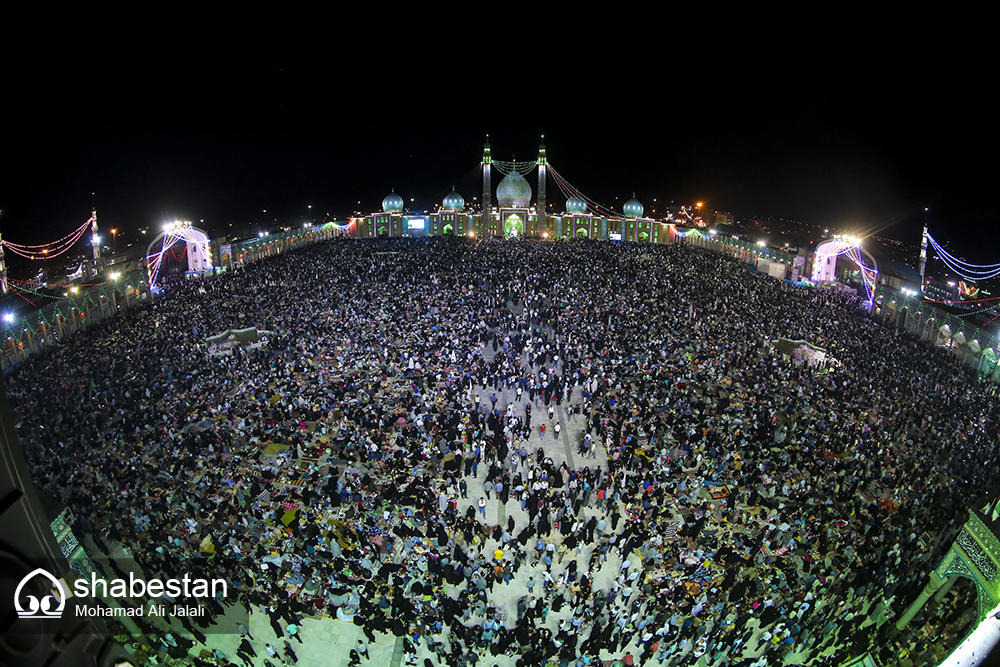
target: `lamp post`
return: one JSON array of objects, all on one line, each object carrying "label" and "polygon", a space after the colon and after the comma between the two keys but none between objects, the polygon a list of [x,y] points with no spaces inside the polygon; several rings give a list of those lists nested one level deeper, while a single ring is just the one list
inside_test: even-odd
[{"label": "lamp post", "polygon": [[113,228],[109,231],[111,231],[113,238],[113,252],[116,256],[116,235],[117,229]]}]

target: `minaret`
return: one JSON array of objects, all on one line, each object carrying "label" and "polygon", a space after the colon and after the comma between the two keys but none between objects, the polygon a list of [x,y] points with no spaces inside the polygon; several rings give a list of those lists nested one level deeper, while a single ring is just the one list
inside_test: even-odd
[{"label": "minaret", "polygon": [[539,227],[544,229],[546,224],[546,191],[547,163],[546,152],[544,142],[544,135],[542,135],[539,149],[539,153],[537,161],[538,167],[538,185],[536,227],[536,234]]},{"label": "minaret", "polygon": [[927,209],[925,206],[925,221],[923,229],[919,263],[920,284],[919,288],[922,295],[924,291],[925,279],[925,271],[927,255],[928,239]]},{"label": "minaret", "polygon": [[482,161],[483,167],[483,234],[488,229],[491,219],[491,150],[487,134]]},{"label": "minaret", "polygon": [[92,212],[91,224],[92,234],[92,242],[95,264],[95,271],[98,275],[101,270],[101,263],[97,216],[96,211],[96,205],[94,205]]}]

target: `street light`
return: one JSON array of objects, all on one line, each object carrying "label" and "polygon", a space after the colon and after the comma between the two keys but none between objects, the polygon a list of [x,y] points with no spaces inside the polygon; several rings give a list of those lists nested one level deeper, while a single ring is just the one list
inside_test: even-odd
[{"label": "street light", "polygon": [[113,236],[113,253],[116,254],[116,235],[117,229],[113,228],[110,230]]}]

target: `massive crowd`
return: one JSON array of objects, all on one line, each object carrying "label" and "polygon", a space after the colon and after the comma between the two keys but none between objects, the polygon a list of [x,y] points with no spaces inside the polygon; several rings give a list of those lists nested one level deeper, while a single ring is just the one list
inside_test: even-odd
[{"label": "massive crowd", "polygon": [[[763,277],[731,259],[686,246],[447,239],[333,240],[208,279],[173,284],[151,304],[135,307],[30,359],[6,379],[21,441],[38,485],[73,511],[77,532],[102,550],[124,544],[147,573],[172,573],[188,567],[233,581],[240,601],[281,640],[310,641],[300,619],[327,616],[362,626],[365,638],[349,657],[354,665],[385,635],[401,637],[408,659],[451,665],[596,665],[612,659],[627,664],[759,665],[833,660],[872,649],[888,664],[919,664],[940,654],[942,637],[965,629],[954,614],[926,615],[897,637],[889,630],[961,527],[971,497],[995,484],[997,408],[947,354],[869,320],[853,298]],[[293,659],[296,644],[254,649],[247,635],[233,659],[257,665]],[[780,338],[809,341],[827,351],[823,365],[790,357],[770,343]],[[209,347],[205,337],[243,327],[260,329],[257,343]]]}]

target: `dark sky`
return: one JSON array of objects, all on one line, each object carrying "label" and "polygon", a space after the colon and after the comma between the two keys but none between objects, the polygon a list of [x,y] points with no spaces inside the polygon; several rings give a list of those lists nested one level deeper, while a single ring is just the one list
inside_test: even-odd
[{"label": "dark sky", "polygon": [[966,251],[972,261],[998,261],[990,235],[997,219],[992,189],[997,142],[983,90],[966,87],[988,63],[972,52],[942,64],[933,54],[917,56],[885,53],[875,60],[814,64],[794,56],[755,58],[733,51],[723,60],[680,65],[672,55],[580,63],[548,63],[534,70],[514,56],[492,56],[484,74],[476,62],[401,62],[385,69],[356,58],[330,57],[325,64],[276,60],[208,65],[65,64],[57,71],[6,64],[5,114],[9,125],[0,193],[0,231],[11,242],[39,243],[58,238],[86,220],[95,191],[102,230],[118,227],[120,243],[139,228],[178,218],[201,220],[210,231],[222,233],[230,224],[292,222],[328,213],[341,220],[355,209],[370,213],[392,187],[416,208],[431,208],[456,184],[467,200],[481,191],[475,180],[485,135],[489,132],[495,160],[534,159],[540,134],[545,133],[550,164],[590,198],[617,207],[634,192],[650,211],[654,201],[706,202],[706,209],[732,212],[740,221],[759,216],[785,217],[823,226],[846,225],[918,242],[924,207],[929,205],[932,234]]}]

